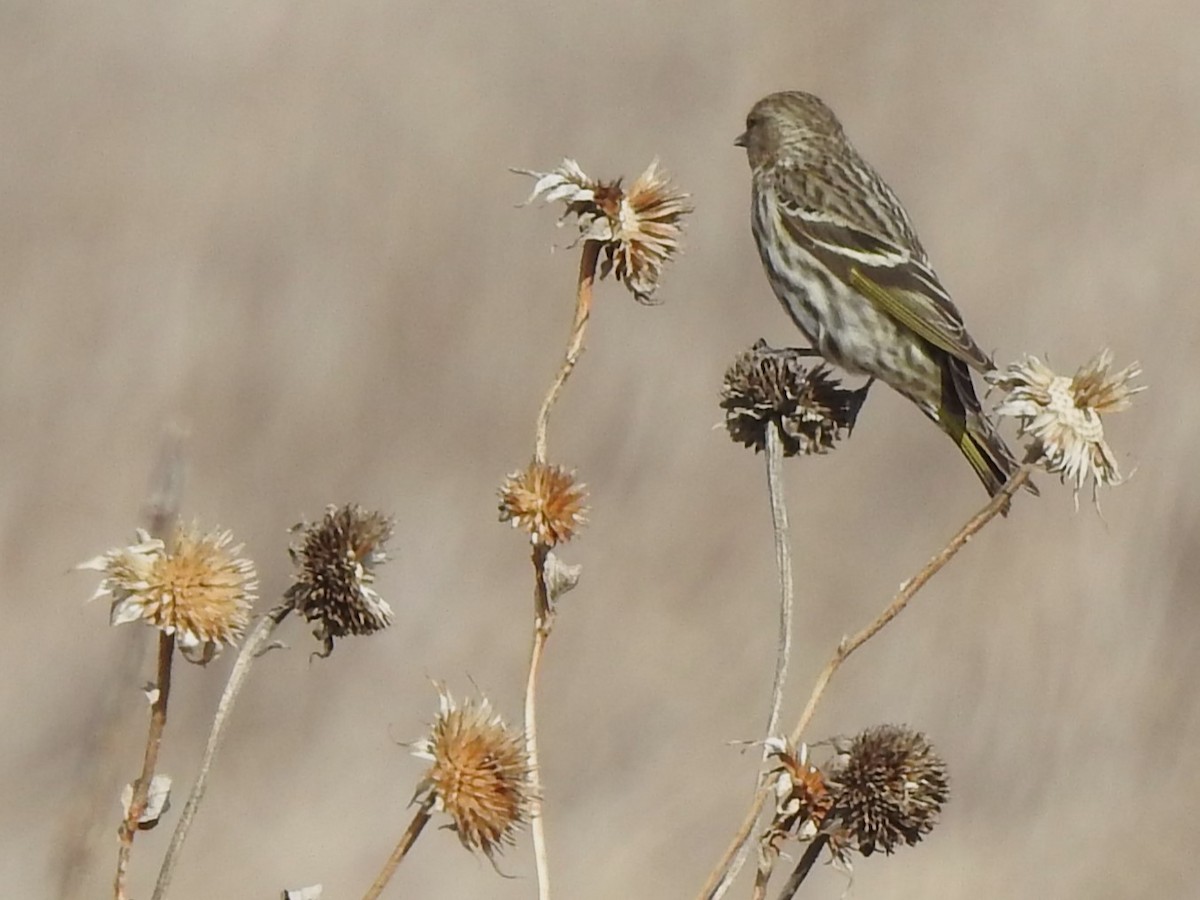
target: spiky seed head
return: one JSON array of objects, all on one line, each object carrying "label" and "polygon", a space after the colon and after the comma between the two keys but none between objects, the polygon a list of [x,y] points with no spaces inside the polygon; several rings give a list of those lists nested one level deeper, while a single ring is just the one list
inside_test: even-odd
[{"label": "spiky seed head", "polygon": [[738,357],[725,374],[720,405],[725,411],[725,424],[730,437],[736,442],[761,452],[766,446],[768,424],[774,422],[779,430],[785,456],[825,453],[851,431],[864,396],[863,392],[843,389],[826,366],[807,367],[796,349],[773,350],[761,342]]},{"label": "spiky seed head", "polygon": [[377,567],[390,559],[386,545],[393,532],[393,521],[379,512],[365,510],[355,503],[339,507],[330,505],[320,522],[296,524],[290,531],[300,535],[299,541],[289,546],[289,554],[295,566],[294,581],[285,594],[307,621],[317,623],[313,633],[325,645],[321,655],[329,656],[336,637],[374,633],[390,624],[393,617],[392,609],[373,587]]},{"label": "spiky seed head", "polygon": [[551,547],[571,539],[586,521],[586,485],[576,483],[574,474],[558,466],[542,463],[534,460],[524,469],[511,473],[499,491],[500,500],[499,513],[500,520],[510,522],[514,528],[520,528],[529,533],[531,541]]},{"label": "spiky seed head", "polygon": [[449,815],[454,829],[464,846],[492,858],[495,852],[515,843],[515,834],[526,821],[530,803],[530,766],[523,735],[507,726],[486,698],[456,702],[444,686],[438,683],[439,711],[428,737],[411,745],[413,754],[432,763],[418,786],[416,799],[434,798],[434,808]]},{"label": "spiky seed head", "polygon": [[932,830],[948,797],[948,779],[945,765],[925,735],[905,726],[882,725],[865,729],[850,742],[848,752],[838,757],[838,764],[826,773],[835,797],[830,820],[838,825],[834,835],[835,846],[859,850],[865,857],[878,850],[890,854],[901,844],[913,845]]},{"label": "spiky seed head", "polygon": [[1102,415],[1125,410],[1132,404],[1132,396],[1146,388],[1130,384],[1143,371],[1136,362],[1117,372],[1110,372],[1113,354],[1105,348],[1071,376],[1058,375],[1037,357],[1029,356],[987,376],[988,380],[1008,395],[996,406],[996,414],[1017,419],[1020,433],[1032,438],[1031,453],[1041,467],[1071,486],[1078,504],[1078,494],[1088,479],[1092,481],[1093,502],[1101,485],[1115,486],[1123,482],[1115,456],[1105,437]]},{"label": "spiky seed head", "polygon": [[189,661],[208,662],[221,645],[231,644],[243,635],[256,594],[257,582],[254,565],[249,559],[240,557],[243,545],[232,545],[232,533],[221,529],[204,532],[194,523],[177,525],[168,541],[153,538],[140,528],[132,545],[116,548],[81,564],[77,568],[101,571],[105,574],[92,599],[108,594],[112,600],[110,620],[113,625],[142,620],[166,633],[175,634],[179,647]]},{"label": "spiky seed head", "polygon": [[628,191],[624,190],[620,179],[608,182],[590,178],[573,159],[567,159],[559,166],[546,174],[517,168],[512,171],[536,178],[534,188],[526,204],[540,196],[547,202],[562,201],[567,206],[560,223],[570,216],[575,218],[581,241],[594,240],[601,244],[600,278],[613,273],[641,303],[652,303],[664,266],[679,250],[683,218],[693,210],[687,201],[688,195],[679,191],[659,168],[657,159],[638,177]]}]

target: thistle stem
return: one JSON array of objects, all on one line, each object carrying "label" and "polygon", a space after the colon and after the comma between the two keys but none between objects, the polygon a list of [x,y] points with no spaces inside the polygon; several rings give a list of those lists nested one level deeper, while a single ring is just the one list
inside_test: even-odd
[{"label": "thistle stem", "polygon": [[[780,586],[780,614],[775,673],[772,688],[771,705],[766,732],[767,739],[775,735],[781,708],[783,691],[790,659],[794,602],[794,589],[790,549],[789,522],[781,475],[783,453],[778,423],[770,421],[767,428],[767,476],[771,507],[776,557]],[[765,745],[762,758],[765,762],[771,754]]]},{"label": "thistle stem", "polygon": [[820,854],[828,842],[828,835],[819,834],[810,842],[778,896],[777,900],[792,900],[800,886],[808,875]]},{"label": "thistle stem", "polygon": [[244,685],[253,662],[260,656],[278,625],[294,608],[292,601],[284,601],[261,618],[244,642],[228,679],[211,726],[197,777],[173,834],[160,868],[152,900],[161,900],[165,897],[192,823],[205,794],[208,775],[226,732],[232,710]]},{"label": "thistle stem", "polygon": [[550,894],[548,856],[542,804],[543,795],[538,748],[537,707],[537,689],[544,652],[553,624],[553,611],[550,604],[545,578],[545,566],[549,549],[539,542],[534,546],[532,557],[535,573],[535,625],[526,687],[524,711],[526,751],[528,757],[531,800],[529,809],[530,825],[538,877],[539,900],[549,900]]},{"label": "thistle stem", "polygon": [[133,785],[132,796],[119,830],[119,847],[117,867],[114,882],[114,895],[117,900],[127,900],[126,883],[133,842],[137,832],[139,821],[146,809],[149,789],[154,776],[163,734],[166,724],[171,683],[172,665],[175,642],[175,635],[160,631],[158,638],[157,672],[155,688],[156,694],[151,706],[151,714],[141,773]]},{"label": "thistle stem", "polygon": [[430,792],[418,809],[415,815],[373,883],[364,896],[364,900],[377,900],[412,846],[430,819],[432,810],[436,797]]},{"label": "thistle stem", "polygon": [[582,249],[577,287],[575,314],[564,358],[539,411],[536,427],[535,458],[540,463],[546,463],[548,418],[551,410],[580,357],[592,303],[592,292],[601,242],[594,240],[586,240]]},{"label": "thistle stem", "polygon": [[[806,706],[789,738],[794,746],[798,746],[833,675],[845,660],[903,611],[916,593],[935,575],[989,522],[1007,509],[1016,491],[1029,480],[1033,465],[1027,462],[1020,466],[996,495],[990,499],[918,573],[904,583],[888,605],[866,626],[852,637],[842,639],[830,660],[818,677]],[[710,874],[699,896],[707,900],[717,900],[728,890],[736,873],[733,869],[736,860],[746,844],[770,791],[765,785],[757,793],[734,838]]]}]

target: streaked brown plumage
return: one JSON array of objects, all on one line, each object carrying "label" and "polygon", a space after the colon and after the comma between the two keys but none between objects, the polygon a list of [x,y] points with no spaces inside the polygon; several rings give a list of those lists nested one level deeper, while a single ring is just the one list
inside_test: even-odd
[{"label": "streaked brown plumage", "polygon": [[962,317],[934,272],[907,215],[893,192],[849,142],[837,117],[819,98],[807,93],[793,91],[771,94],[754,105],[736,145],[746,147],[753,178],[752,228],[769,281],[784,308],[821,356],[849,372],[874,376],[910,399],[954,441],[993,496],[1017,467],[1013,457],[980,407],[969,370],[989,371],[995,366],[966,331]]}]

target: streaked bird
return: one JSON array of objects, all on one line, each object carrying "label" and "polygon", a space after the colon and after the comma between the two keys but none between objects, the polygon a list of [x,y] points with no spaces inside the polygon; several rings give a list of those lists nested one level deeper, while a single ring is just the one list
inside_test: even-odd
[{"label": "streaked bird", "polygon": [[959,312],[933,270],[909,218],[893,192],[850,143],[834,113],[820,99],[808,93],[791,91],[772,94],[755,103],[735,144],[747,150],[753,180],[752,229],[770,284],[785,310],[821,356],[850,373],[871,376],[891,386],[912,401],[953,440],[992,496],[996,494],[1018,465],[982,410],[970,371],[988,372],[995,366],[968,333]]}]

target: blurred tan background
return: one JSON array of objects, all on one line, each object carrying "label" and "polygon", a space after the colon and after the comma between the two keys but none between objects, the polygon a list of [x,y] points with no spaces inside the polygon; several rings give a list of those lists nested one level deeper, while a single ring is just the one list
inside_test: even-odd
[{"label": "blurred tan background", "polygon": [[[139,768],[151,631],[108,628],[106,604],[84,605],[97,579],[68,567],[132,537],[164,427],[188,428],[186,514],[232,528],[259,565],[265,606],[289,584],[286,527],[332,502],[358,501],[396,515],[395,559],[378,584],[398,612],[394,628],[310,663],[311,637],[294,623],[252,677],[176,880],[174,897],[260,898],[320,880],[329,898],[360,897],[402,830],[421,764],[396,742],[419,737],[437,707],[430,677],[466,694],[474,682],[518,721],[531,615],[529,556],[520,536],[496,522],[495,487],[531,454],[533,418],[567,335],[576,258],[550,209],[515,210],[531,185],[506,167],[547,168],[572,155],[593,175],[634,177],[655,154],[694,197],[685,254],[666,271],[659,308],[639,308],[619,284],[601,284],[586,354],[552,421],[551,456],[577,469],[592,491],[591,525],[567,555],[586,567],[550,641],[542,703],[547,816],[557,897],[693,897],[746,807],[756,756],[728,743],[762,736],[772,664],[777,592],[762,461],[713,430],[722,371],[753,340],[796,341],[768,287],[748,234],[748,165],[732,143],[752,102],[771,89],[804,88],[824,96],[903,199],[978,341],[1005,362],[1028,350],[1069,371],[1102,346],[1143,363],[1151,390],[1109,430],[1130,483],[1105,495],[1103,519],[1043,476],[1043,494],[988,530],[834,680],[812,738],[897,720],[927,730],[948,762],[954,789],[941,826],[920,846],[858,865],[853,897],[1199,897],[1198,820],[1200,493],[1195,474],[1200,210],[1200,7],[1192,0],[1146,0],[1137,9],[1083,2],[639,4],[296,2],[9,2],[0,6],[0,492],[5,652],[0,878],[6,896],[84,898],[109,894],[119,789]],[[897,396],[877,388],[844,450],[787,466],[801,607],[786,719],[793,721],[837,638],[861,625],[986,498],[951,444]],[[507,881],[441,831],[427,831],[399,874],[392,896],[525,898],[536,892],[528,836],[501,861]],[[179,667],[161,766],[187,789],[232,653],[209,668]],[[175,817],[135,844],[133,892],[146,898]],[[806,895],[841,897],[846,880],[825,869]]]}]

